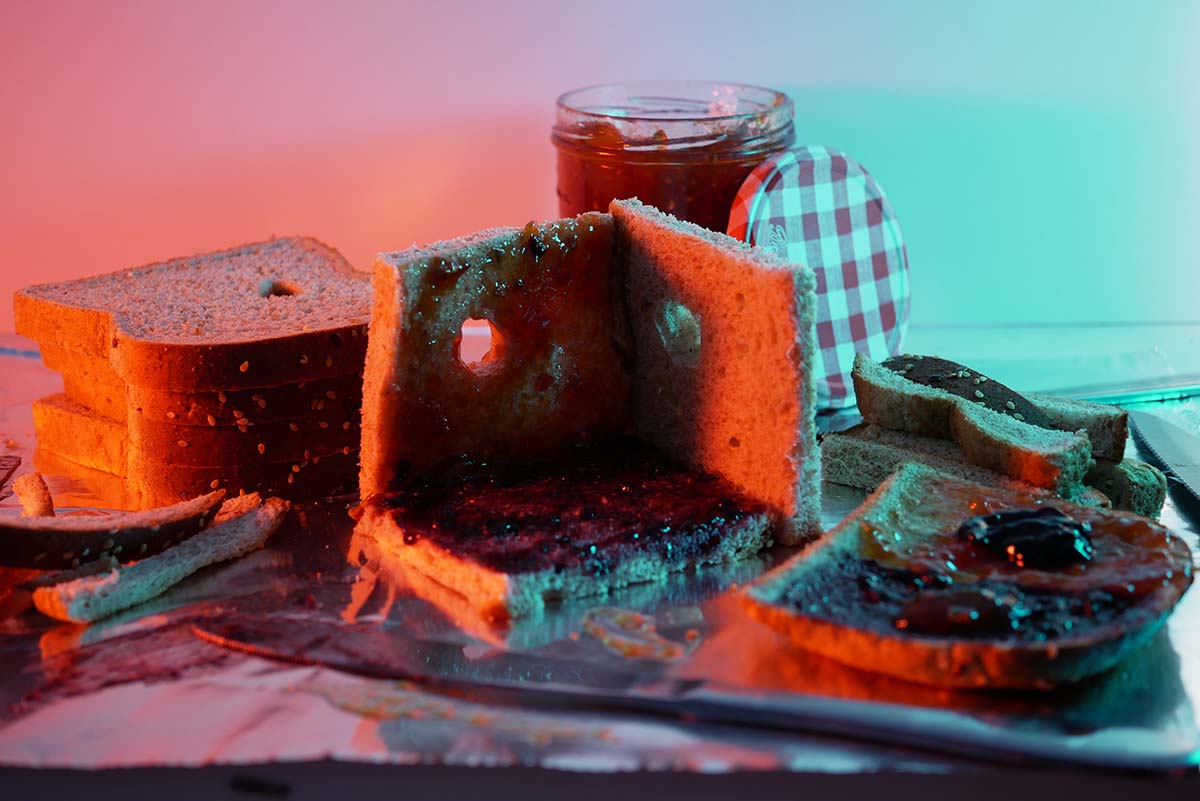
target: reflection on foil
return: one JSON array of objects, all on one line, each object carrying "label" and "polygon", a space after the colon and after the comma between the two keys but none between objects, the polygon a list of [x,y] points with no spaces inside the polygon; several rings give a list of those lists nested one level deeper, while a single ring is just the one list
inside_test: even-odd
[{"label": "reflection on foil", "polygon": [[[325,641],[344,660],[367,661],[404,638],[421,643],[443,674],[471,678],[561,679],[591,688],[645,686],[672,679],[700,678],[738,693],[814,694],[817,698],[901,704],[904,714],[954,710],[963,723],[1072,742],[1075,735],[1092,732],[1119,741],[1197,743],[1196,699],[1200,698],[1200,592],[1189,592],[1163,633],[1109,674],[1050,694],[991,694],[942,691],[860,672],[803,651],[744,615],[729,591],[756,578],[784,553],[618,590],[607,597],[552,603],[542,616],[501,629],[479,618],[450,591],[392,566],[369,541],[353,538],[347,498],[299,508],[263,551],[242,560],[204,569],[153,601],[89,627],[59,624],[26,609],[10,575],[0,574],[0,763],[91,767],[329,758],[395,762],[436,761],[452,764],[525,764],[593,770],[652,768],[712,770],[784,768],[797,770],[930,769],[952,763],[901,748],[804,735],[571,710],[554,712],[438,696],[404,683],[265,661],[215,647],[192,636],[191,624],[243,616],[277,622],[272,642],[294,648],[310,647],[300,635],[330,632]],[[604,606],[637,615],[659,636],[685,648],[677,659],[648,659],[609,648],[584,629]],[[0,404],[0,435],[19,444],[10,455],[33,458],[28,400],[57,390],[40,367],[28,381],[8,382],[7,404]],[[61,506],[120,506],[101,476],[78,476],[65,468],[46,477]],[[825,486],[823,520],[828,528],[863,499],[855,489]],[[1162,521],[1179,531],[1200,558],[1195,526],[1169,502]],[[0,514],[17,514],[13,499],[0,497]]]}]

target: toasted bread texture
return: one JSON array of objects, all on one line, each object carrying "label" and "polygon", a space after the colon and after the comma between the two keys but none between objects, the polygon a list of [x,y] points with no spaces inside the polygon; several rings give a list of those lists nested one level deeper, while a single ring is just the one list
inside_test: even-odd
[{"label": "toasted bread texture", "polygon": [[[624,324],[611,265],[613,222],[607,214],[585,214],[573,220],[487,231],[433,246],[380,255],[375,266],[375,296],[364,385],[361,491],[364,497],[384,491],[394,482],[465,454],[484,460],[548,452],[576,443],[623,433],[628,418],[629,378],[620,349]],[[467,365],[458,354],[462,326],[467,319],[487,319],[494,328],[492,351],[481,365]]]},{"label": "toasted bread texture", "polygon": [[783,261],[766,252],[680,220],[633,200],[613,202],[619,263],[623,271],[636,354],[633,383],[633,430],[641,437],[676,458],[725,477],[749,495],[770,505],[778,513],[777,541],[790,544],[810,538],[820,531],[820,458],[815,436],[815,280],[810,270]]},{"label": "toasted bread texture", "polygon": [[1091,464],[1091,442],[1085,431],[1064,432],[1039,428],[991,410],[956,395],[911,381],[860,354],[856,357],[852,373],[859,410],[865,420],[882,428],[955,441],[969,462],[1033,485],[1067,496],[1079,492]]},{"label": "toasted bread texture", "polygon": [[365,348],[363,334],[370,312],[370,282],[352,269],[336,251],[312,239],[290,237],[79,280],[28,287],[18,292],[13,302],[16,331],[47,346],[105,360],[116,375],[127,384],[179,391],[199,391],[272,386],[359,372]]},{"label": "toasted bread texture", "polygon": [[[755,554],[770,542],[770,516],[763,511],[740,518],[737,523],[723,528],[718,545],[700,555],[685,547],[664,548],[667,541],[681,542],[677,537],[648,534],[638,550],[618,552],[613,545],[570,567],[527,570],[507,570],[484,564],[428,539],[406,537],[404,527],[391,514],[370,505],[356,527],[356,535],[374,539],[375,549],[387,561],[413,569],[458,595],[485,620],[501,624],[511,619],[535,616],[543,612],[546,602],[566,598],[606,595],[611,590],[633,584],[659,580],[673,572],[743,559]],[[612,565],[600,572],[593,566],[598,560]]]},{"label": "toasted bread texture", "polygon": [[[1037,508],[1044,498],[978,485],[909,463],[888,479],[851,515],[807,549],[755,582],[743,595],[753,616],[790,635],[800,646],[857,668],[942,687],[1042,689],[1072,683],[1110,668],[1152,636],[1192,582],[1192,556],[1186,544],[1169,530],[1143,517],[1053,500],[1053,507],[1090,526],[1095,549],[1090,564],[1063,569],[1018,567],[999,554],[974,554],[956,534],[963,521],[982,512]],[[943,578],[913,582],[913,575],[932,579],[931,572]],[[944,554],[956,548],[949,566]]]},{"label": "toasted bread texture", "polygon": [[217,514],[214,524],[206,530],[162,552],[131,565],[117,567],[110,572],[83,577],[33,590],[34,604],[42,613],[59,620],[81,623],[92,622],[158,596],[188,576],[207,565],[236,558],[261,547],[282,522],[288,508],[286,501],[273,498],[263,501],[256,493],[232,499],[224,503]]}]

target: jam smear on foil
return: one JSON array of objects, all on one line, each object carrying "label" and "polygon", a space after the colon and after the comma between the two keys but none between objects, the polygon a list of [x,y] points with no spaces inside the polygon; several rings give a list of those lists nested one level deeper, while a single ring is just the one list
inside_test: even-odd
[{"label": "jam smear on foil", "polygon": [[604,575],[626,553],[649,550],[667,558],[697,558],[714,550],[725,533],[749,516],[766,513],[763,506],[749,499],[724,480],[674,462],[639,440],[624,437],[570,448],[545,457],[519,461],[480,463],[464,459],[394,490],[384,500],[409,545],[425,539],[460,556],[496,570],[510,573],[581,567],[595,575]]}]

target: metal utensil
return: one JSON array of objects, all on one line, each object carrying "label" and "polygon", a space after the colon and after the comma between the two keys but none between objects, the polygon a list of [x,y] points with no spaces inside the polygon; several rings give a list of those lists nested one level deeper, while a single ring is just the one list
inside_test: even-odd
[{"label": "metal utensil", "polygon": [[951,710],[796,693],[728,691],[697,678],[652,677],[643,683],[644,674],[597,667],[603,676],[580,676],[578,662],[556,660],[555,656],[498,652],[484,660],[468,660],[460,646],[425,641],[382,627],[306,621],[301,631],[293,621],[235,615],[197,624],[192,629],[196,636],[214,645],[263,658],[324,667],[367,677],[410,681],[433,693],[499,705],[631,713],[715,724],[841,737],[1011,764],[1086,765],[1094,768],[1176,771],[1200,765],[1200,748],[1194,739],[1128,729],[1115,736],[1113,731],[1086,733],[1031,731],[1006,725],[1002,719]]},{"label": "metal utensil", "polygon": [[1140,411],[1129,411],[1133,435],[1138,444],[1146,449],[1154,461],[1187,489],[1196,500],[1200,502],[1200,439],[1191,433],[1155,415]]}]

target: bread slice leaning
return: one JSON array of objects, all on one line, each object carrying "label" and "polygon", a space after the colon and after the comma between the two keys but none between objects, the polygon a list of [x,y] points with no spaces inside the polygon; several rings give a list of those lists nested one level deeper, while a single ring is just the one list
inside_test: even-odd
[{"label": "bread slice leaning", "polygon": [[[394,481],[464,455],[484,461],[529,456],[624,432],[628,416],[629,379],[621,349],[625,325],[612,267],[613,221],[609,215],[590,213],[574,219],[485,231],[427,247],[379,255],[374,268],[374,299],[364,382],[360,488],[364,499],[383,491]],[[467,319],[487,319],[494,329],[492,351],[484,364],[468,366],[457,351]]]},{"label": "bread slice leaning", "polygon": [[859,410],[865,420],[882,428],[955,441],[968,462],[1065,496],[1079,492],[1091,464],[1091,442],[1084,430],[1068,432],[1043,429],[1006,416],[948,392],[913,382],[873,361],[861,353],[855,359],[852,375]]},{"label": "bread slice leaning", "polygon": [[820,532],[820,458],[815,429],[815,280],[812,271],[730,238],[677,219],[636,200],[614,201],[610,208],[616,224],[617,261],[623,271],[634,341],[633,426],[635,433],[668,455],[725,478],[747,494],[777,510],[776,540],[789,545],[807,540]]},{"label": "bread slice leaning", "polygon": [[[946,593],[946,627],[940,636],[913,633],[888,605],[889,585],[871,583],[886,580],[886,571],[907,568],[919,575],[930,571],[928,558],[916,567],[912,555],[941,553],[939,542],[956,539],[959,525],[982,510],[1031,509],[1045,502],[1041,497],[976,484],[910,463],[891,476],[849,516],[815,543],[754,583],[741,595],[752,615],[785,634],[801,647],[854,667],[925,684],[970,688],[1046,688],[1074,682],[1108,669],[1150,639],[1192,582],[1192,556],[1184,541],[1153,521],[1120,512],[1083,507],[1055,499],[1052,507],[1091,525],[1091,532],[1112,531],[1127,547],[1097,546],[1095,562],[1087,568],[1048,572],[1031,568],[1014,568],[998,555],[982,569],[961,562],[942,571],[950,576],[967,569],[963,581],[913,583],[911,577],[897,579],[911,593]],[[1109,582],[1146,581],[1148,589],[1112,612],[1083,612],[1060,634],[1042,636],[1035,623],[971,633],[974,619],[966,616],[978,576],[1003,578],[1005,593],[1051,589],[1063,598],[1095,598]],[[1018,596],[1018,606],[1034,597]],[[992,631],[1007,630],[1005,635],[987,636]]]}]

